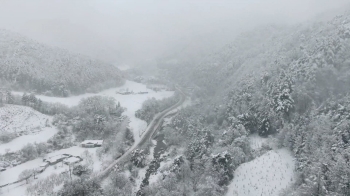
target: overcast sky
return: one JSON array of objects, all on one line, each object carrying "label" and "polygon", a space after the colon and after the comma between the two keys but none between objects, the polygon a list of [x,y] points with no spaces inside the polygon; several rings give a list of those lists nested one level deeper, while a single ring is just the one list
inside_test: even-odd
[{"label": "overcast sky", "polygon": [[180,48],[191,42],[197,42],[204,45],[219,47],[225,43],[231,41],[237,33],[248,30],[258,25],[269,23],[280,23],[285,24],[296,23],[313,19],[320,14],[328,10],[343,8],[347,5],[348,0],[233,0],[229,1],[221,0],[194,0],[190,1],[172,0],[157,1],[153,0],[124,1],[108,0],[0,0],[0,28],[8,29],[17,32],[41,42],[70,50],[74,52],[78,52],[113,63],[131,63],[159,57],[166,51],[171,50],[175,47]]}]

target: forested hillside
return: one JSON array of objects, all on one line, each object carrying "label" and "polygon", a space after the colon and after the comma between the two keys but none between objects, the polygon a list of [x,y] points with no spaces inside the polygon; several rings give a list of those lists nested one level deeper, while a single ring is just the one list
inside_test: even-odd
[{"label": "forested hillside", "polygon": [[0,30],[0,83],[4,86],[19,90],[35,91],[38,93],[43,93],[47,95],[66,96],[70,94],[76,94],[91,91],[95,91],[120,85],[124,82],[120,71],[112,65],[96,60],[92,60],[85,56],[76,54],[72,54],[64,50],[47,46],[36,42],[32,40],[6,30]]},{"label": "forested hillside", "polygon": [[[350,13],[335,17],[332,21],[285,27],[277,27],[273,26],[260,28],[240,36],[236,40],[213,55],[205,58],[195,66],[187,66],[193,62],[183,59],[171,64],[164,60],[160,61],[159,65],[169,77],[181,84],[192,85],[193,96],[200,99],[200,103],[178,117],[174,127],[185,134],[188,130],[196,130],[195,134],[191,131],[191,144],[186,148],[189,153],[187,158],[192,166],[205,161],[208,155],[215,151],[211,144],[205,145],[195,144],[196,138],[201,141],[210,135],[223,143],[218,144],[223,150],[229,148],[227,157],[235,157],[233,149],[242,148],[246,157],[250,158],[249,152],[235,140],[242,136],[241,125],[247,130],[249,134],[256,132],[263,137],[270,135],[276,137],[280,147],[287,147],[294,152],[297,162],[296,169],[299,175],[297,180],[293,187],[285,191],[284,195],[350,195],[350,130],[350,101]],[[225,181],[218,179],[213,181],[220,187],[233,177],[227,174]],[[224,140],[220,138],[222,131],[230,136]],[[204,127],[209,127],[203,131],[197,132]],[[232,133],[233,140],[228,141]],[[221,195],[218,190],[214,195]],[[197,112],[199,117],[193,117]]]}]

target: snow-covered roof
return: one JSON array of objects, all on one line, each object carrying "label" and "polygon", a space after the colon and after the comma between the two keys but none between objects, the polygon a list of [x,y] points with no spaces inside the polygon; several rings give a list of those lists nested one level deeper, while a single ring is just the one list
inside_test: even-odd
[{"label": "snow-covered roof", "polygon": [[72,163],[75,163],[80,161],[80,159],[76,157],[71,157],[66,159],[62,162],[70,164]]},{"label": "snow-covered roof", "polygon": [[52,162],[56,162],[57,160],[66,158],[69,156],[63,155],[55,155],[57,156],[53,156],[46,159],[47,161]]},{"label": "snow-covered roof", "polygon": [[103,144],[103,140],[86,140],[81,143],[82,144],[93,144],[102,145]]},{"label": "snow-covered roof", "polygon": [[46,162],[42,164],[41,163],[40,167],[45,167],[49,164]]}]

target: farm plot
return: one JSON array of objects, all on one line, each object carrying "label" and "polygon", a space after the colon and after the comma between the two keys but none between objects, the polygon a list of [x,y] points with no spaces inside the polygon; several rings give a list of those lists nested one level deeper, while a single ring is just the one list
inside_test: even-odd
[{"label": "farm plot", "polygon": [[13,133],[17,135],[15,136],[34,134],[39,132],[46,127],[51,123],[52,117],[48,116],[36,111],[29,107],[13,105],[5,105],[4,107],[0,107],[0,134],[5,133]]}]

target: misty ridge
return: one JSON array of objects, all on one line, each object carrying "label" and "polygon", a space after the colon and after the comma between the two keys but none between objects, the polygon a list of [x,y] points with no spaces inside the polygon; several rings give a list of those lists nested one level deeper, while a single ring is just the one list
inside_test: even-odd
[{"label": "misty ridge", "polygon": [[0,195],[112,196],[116,195],[159,196],[197,195],[204,196],[307,196],[346,196],[350,194],[350,1],[303,0],[193,1],[66,1],[50,0],[14,1],[0,0]]}]

